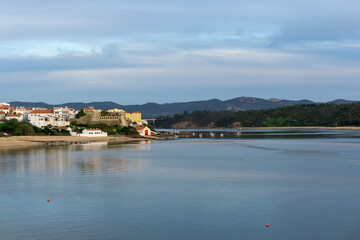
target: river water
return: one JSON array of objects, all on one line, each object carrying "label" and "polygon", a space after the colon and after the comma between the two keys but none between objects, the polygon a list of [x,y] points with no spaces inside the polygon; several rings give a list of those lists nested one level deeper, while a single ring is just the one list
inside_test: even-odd
[{"label": "river water", "polygon": [[201,139],[196,135],[192,138],[157,141],[144,141],[138,144],[107,145],[106,143],[53,147],[0,152],[0,239],[193,239],[318,239],[360,239],[360,132],[353,131],[299,130],[247,130],[240,133],[226,131],[221,139],[219,131],[210,139],[205,131]]}]

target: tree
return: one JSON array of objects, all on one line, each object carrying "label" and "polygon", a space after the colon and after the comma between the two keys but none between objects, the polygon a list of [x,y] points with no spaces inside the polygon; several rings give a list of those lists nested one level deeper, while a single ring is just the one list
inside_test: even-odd
[{"label": "tree", "polygon": [[34,135],[35,135],[35,131],[34,130],[30,125],[26,124],[22,124],[20,125],[16,128],[16,132],[17,131],[23,135],[29,136]]},{"label": "tree", "polygon": [[75,116],[77,118],[79,118],[86,115],[86,114],[82,108]]}]

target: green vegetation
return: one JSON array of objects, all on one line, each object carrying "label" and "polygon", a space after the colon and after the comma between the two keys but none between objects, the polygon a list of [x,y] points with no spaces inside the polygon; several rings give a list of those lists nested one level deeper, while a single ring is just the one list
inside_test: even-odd
[{"label": "green vegetation", "polygon": [[254,110],[234,112],[220,112],[198,111],[191,113],[177,114],[173,117],[159,117],[155,123],[155,127],[160,128],[170,128],[174,126],[174,124],[185,122],[191,122],[193,127],[224,127],[228,128],[235,127],[291,127],[324,126],[328,127],[347,126],[360,126],[360,103],[354,104],[346,104],[342,105],[328,104],[299,105],[293,106],[276,108],[267,110]]},{"label": "green vegetation", "polygon": [[43,129],[30,124],[29,122],[20,122],[15,119],[12,119],[0,124],[0,137],[4,135],[5,132],[9,135],[18,136],[28,136],[41,135],[46,136],[44,135],[63,136],[67,136],[71,134],[68,131],[64,130],[59,131],[61,130],[51,128],[51,126],[44,127]]},{"label": "green vegetation", "polygon": [[86,115],[86,114],[82,108],[75,116],[77,118],[79,118]]}]

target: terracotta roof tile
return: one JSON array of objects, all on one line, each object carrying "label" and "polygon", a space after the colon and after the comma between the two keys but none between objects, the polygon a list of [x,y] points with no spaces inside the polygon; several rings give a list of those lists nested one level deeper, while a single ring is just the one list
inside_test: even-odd
[{"label": "terracotta roof tile", "polygon": [[52,114],[53,112],[53,110],[34,110],[29,113],[31,114]]}]

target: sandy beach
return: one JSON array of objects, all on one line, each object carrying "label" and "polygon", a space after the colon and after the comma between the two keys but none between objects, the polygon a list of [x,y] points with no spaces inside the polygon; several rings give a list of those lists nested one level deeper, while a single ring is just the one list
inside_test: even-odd
[{"label": "sandy beach", "polygon": [[133,142],[145,140],[149,139],[150,140],[155,140],[163,138],[153,136],[147,137],[125,137],[127,136],[119,137],[86,137],[60,136],[15,136],[7,138],[4,137],[0,138],[0,149],[13,149],[22,148],[37,147],[49,145],[66,145],[76,143],[100,142],[119,143]]}]

